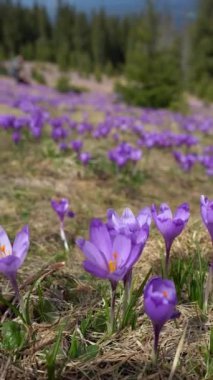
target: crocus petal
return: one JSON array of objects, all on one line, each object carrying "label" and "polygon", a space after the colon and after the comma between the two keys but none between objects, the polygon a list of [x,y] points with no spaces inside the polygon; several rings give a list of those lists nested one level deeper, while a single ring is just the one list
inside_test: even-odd
[{"label": "crocus petal", "polygon": [[163,326],[167,320],[168,320],[172,317],[174,310],[174,305],[170,304],[161,305],[154,302],[153,298],[150,297],[150,298],[146,300],[146,302],[144,306],[145,312],[147,313],[154,324],[159,324],[157,325]]},{"label": "crocus petal", "polygon": [[107,212],[107,218],[108,220],[107,225],[111,228],[116,228],[114,229],[118,230],[120,226],[120,218],[116,211],[113,209],[108,209]]},{"label": "crocus petal", "polygon": [[145,223],[149,225],[150,227],[152,219],[151,210],[149,207],[146,207],[140,211],[137,217],[137,221],[138,221],[140,227],[142,227]]},{"label": "crocus petal", "polygon": [[108,278],[108,272],[98,266],[97,266],[92,262],[88,260],[86,260],[83,262],[83,266],[86,271],[95,276],[100,278],[104,279]]},{"label": "crocus petal", "polygon": [[207,219],[207,221],[209,224],[213,224],[213,201],[209,201],[207,208],[207,214],[206,212]]},{"label": "crocus petal", "polygon": [[169,240],[173,240],[174,230],[174,225],[171,219],[163,219],[161,220],[158,216],[155,220],[156,225],[158,229],[164,237],[165,239]]},{"label": "crocus petal", "polygon": [[212,242],[213,240],[213,202],[212,200],[208,200],[208,198],[203,195],[202,195],[200,199],[200,207],[201,215],[203,222],[208,230],[209,233],[211,237]]},{"label": "crocus petal", "polygon": [[213,201],[212,201],[208,203],[207,210],[207,215],[206,213],[207,219],[207,225],[206,225],[212,240],[213,242]]},{"label": "crocus petal", "polygon": [[109,261],[111,257],[112,245],[109,233],[107,227],[98,219],[94,219],[91,221],[90,228],[90,239],[93,244],[103,253],[107,260],[108,261]]},{"label": "crocus petal", "polygon": [[0,227],[0,246],[5,246],[6,252],[10,254],[12,253],[12,247],[6,232],[5,231],[1,225]]},{"label": "crocus petal", "polygon": [[0,259],[0,272],[1,272],[6,276],[10,275],[10,274],[15,272],[15,274],[21,265],[21,263],[19,259],[19,258],[13,255],[9,255]]},{"label": "crocus petal", "polygon": [[18,258],[19,258],[21,265],[22,265],[26,257],[29,247],[30,243],[29,236],[29,229],[28,225],[27,225],[22,228],[22,229],[16,236],[13,246],[12,254]]},{"label": "crocus petal", "polygon": [[126,267],[128,266],[123,266],[123,267],[116,270],[115,272],[111,273],[108,274],[108,279],[115,283],[120,281],[123,280],[129,270],[130,269]]},{"label": "crocus petal", "polygon": [[117,264],[118,268],[122,267],[127,261],[131,251],[131,240],[127,237],[123,235],[117,235],[115,238],[113,243],[112,254],[111,260],[115,260],[114,255],[116,255]]},{"label": "crocus petal", "polygon": [[167,219],[172,219],[172,213],[170,207],[165,203],[164,203],[160,205],[160,211],[158,215],[159,218],[164,219],[164,218]]},{"label": "crocus petal", "polygon": [[190,214],[189,205],[186,203],[184,203],[178,207],[175,213],[174,218],[175,220],[179,219],[186,223],[188,220],[190,216]]},{"label": "crocus petal", "polygon": [[87,259],[89,261],[93,264],[102,269],[106,271],[108,270],[108,265],[106,260],[103,254],[98,250],[94,244],[89,241],[84,241],[84,242],[80,247]]},{"label": "crocus petal", "polygon": [[140,254],[141,256],[143,250],[143,246],[139,245],[135,245],[132,249],[131,253],[128,258],[126,264],[125,264],[129,269],[133,267],[133,265],[137,262],[140,257]]},{"label": "crocus petal", "polygon": [[125,208],[122,214],[121,219],[122,224],[127,225],[135,225],[137,222],[135,217],[133,213],[130,208]]},{"label": "crocus petal", "polygon": [[140,244],[144,247],[145,244],[149,236],[149,228],[148,224],[144,224],[142,228],[136,233],[136,238],[135,240],[136,244]]},{"label": "crocus petal", "polygon": [[200,206],[201,212],[201,216],[205,225],[207,224],[207,212],[208,198],[203,195],[201,195],[200,200]]}]

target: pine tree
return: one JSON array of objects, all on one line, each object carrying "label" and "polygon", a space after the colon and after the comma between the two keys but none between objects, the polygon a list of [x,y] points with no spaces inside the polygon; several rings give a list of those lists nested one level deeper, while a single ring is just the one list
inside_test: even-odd
[{"label": "pine tree", "polygon": [[161,49],[162,42],[159,31],[160,19],[155,9],[152,1],[148,0],[146,10],[143,16],[138,19],[135,26],[130,35],[127,53],[126,66],[126,70],[127,86],[121,86],[120,88],[123,93],[125,99],[133,104],[151,107],[166,107],[177,100],[180,94],[180,84],[181,80],[180,65],[180,58],[175,45],[170,43]]},{"label": "pine tree", "polygon": [[200,0],[198,17],[194,27],[193,33],[192,54],[191,64],[192,68],[192,73],[191,80],[192,78],[193,87],[198,95],[210,100],[213,100],[213,0]]}]

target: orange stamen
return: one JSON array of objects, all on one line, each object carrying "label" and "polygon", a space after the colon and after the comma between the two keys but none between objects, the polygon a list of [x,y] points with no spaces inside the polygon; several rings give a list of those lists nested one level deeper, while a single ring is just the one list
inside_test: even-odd
[{"label": "orange stamen", "polygon": [[168,298],[168,292],[167,291],[163,291],[162,293],[165,298]]},{"label": "orange stamen", "polygon": [[110,260],[108,264],[109,270],[110,274],[111,273],[115,272],[116,268],[117,264],[116,266],[116,261],[114,260]]},{"label": "orange stamen", "polygon": [[1,245],[0,247],[0,251],[5,255],[6,255],[6,249],[5,245]]}]

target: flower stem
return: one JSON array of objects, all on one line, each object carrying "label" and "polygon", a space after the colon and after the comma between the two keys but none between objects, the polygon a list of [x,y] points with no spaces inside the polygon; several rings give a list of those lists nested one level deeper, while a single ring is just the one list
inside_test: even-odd
[{"label": "flower stem", "polygon": [[132,279],[132,271],[130,271],[124,280],[124,289],[123,306],[123,320],[125,317],[127,309],[130,299],[130,294]]},{"label": "flower stem", "polygon": [[65,233],[64,229],[64,225],[62,222],[60,225],[60,235],[63,242],[64,246],[66,252],[69,252],[69,248]]},{"label": "flower stem", "polygon": [[160,331],[160,326],[156,325],[152,326],[154,327],[154,339],[153,356],[153,363],[155,364],[157,363],[158,353],[158,346]]},{"label": "flower stem", "polygon": [[209,298],[210,294],[212,291],[212,285],[213,269],[213,264],[211,263],[210,262],[209,267],[207,277],[205,289],[204,296],[204,304],[203,306],[204,312],[207,312]]},{"label": "flower stem", "polygon": [[113,333],[114,329],[115,321],[115,307],[116,291],[116,287],[114,283],[111,283],[111,298],[110,315],[110,333]]},{"label": "flower stem", "polygon": [[169,267],[169,252],[166,252],[165,263],[165,277],[167,278],[168,277]]},{"label": "flower stem", "polygon": [[10,276],[9,279],[11,283],[13,289],[15,293],[15,298],[18,302],[20,299],[20,295],[18,285],[16,278],[16,275],[14,274]]}]

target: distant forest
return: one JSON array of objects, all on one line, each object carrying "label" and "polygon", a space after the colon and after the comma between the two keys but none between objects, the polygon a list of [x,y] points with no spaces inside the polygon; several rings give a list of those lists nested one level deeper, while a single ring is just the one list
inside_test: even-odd
[{"label": "distant forest", "polygon": [[213,0],[200,0],[200,8],[198,12],[197,20],[178,31],[170,14],[159,13],[155,8],[153,0],[147,0],[147,5],[142,13],[136,16],[129,15],[122,17],[109,15],[102,10],[96,11],[89,15],[79,11],[59,0],[54,21],[44,6],[38,5],[29,8],[19,3],[14,4],[11,0],[0,0],[0,58],[5,59],[21,53],[26,60],[48,61],[57,63],[62,70],[74,68],[83,73],[100,72],[110,75],[123,73],[136,92],[135,83],[146,83],[146,88],[152,89],[153,85],[159,81],[167,82],[170,87],[177,81],[179,87],[191,85],[203,96],[208,92],[207,97],[212,97],[213,57]]},{"label": "distant forest", "polygon": [[[31,8],[21,5],[21,3],[15,4],[9,0],[0,0],[0,34],[1,56],[9,56],[15,54],[22,53],[26,59],[34,60],[51,61],[56,62],[63,66],[75,66],[79,68],[90,70],[95,66],[99,65],[102,67],[107,65],[120,69],[125,63],[128,47],[131,44],[132,32],[136,25],[140,23],[144,15],[141,14],[137,17],[133,15],[122,17],[108,15],[104,10],[95,11],[90,15],[76,10],[70,5],[59,1],[54,21],[50,16],[45,6],[35,5]],[[160,44],[171,44],[171,40],[177,37],[177,32],[169,14],[163,15],[158,14],[158,28],[154,25],[155,31],[158,35]]]}]

